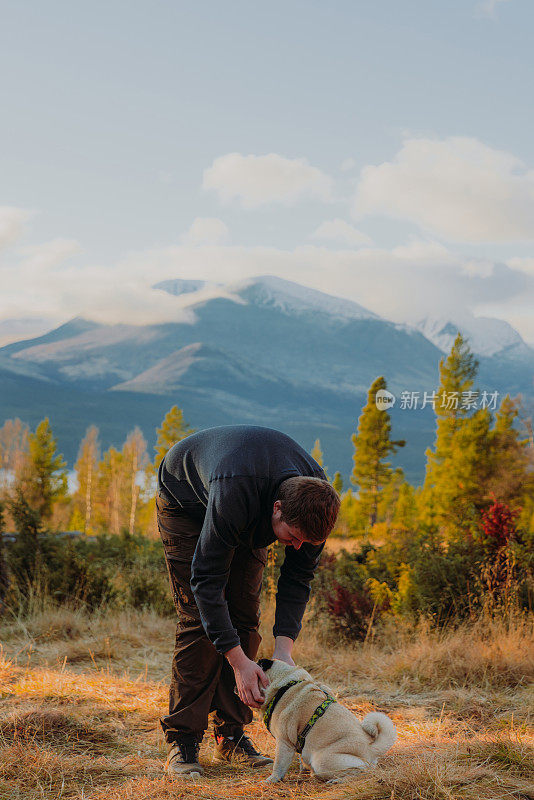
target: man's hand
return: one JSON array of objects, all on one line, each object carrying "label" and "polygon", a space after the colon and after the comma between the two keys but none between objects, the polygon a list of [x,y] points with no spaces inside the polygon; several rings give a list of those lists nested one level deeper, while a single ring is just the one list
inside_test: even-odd
[{"label": "man's hand", "polygon": [[284,636],[277,636],[275,639],[275,646],[273,654],[273,659],[277,659],[285,662],[292,666],[296,666],[291,655],[294,642],[291,638]]},{"label": "man's hand", "polygon": [[270,681],[259,665],[247,657],[240,646],[236,646],[225,653],[225,656],[233,668],[236,680],[237,690],[240,699],[247,705],[254,708],[259,708],[263,705],[264,697],[260,687],[267,687]]}]

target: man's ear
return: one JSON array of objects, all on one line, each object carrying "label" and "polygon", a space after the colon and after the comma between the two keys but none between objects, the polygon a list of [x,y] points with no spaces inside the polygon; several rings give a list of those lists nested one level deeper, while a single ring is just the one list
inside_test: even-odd
[{"label": "man's ear", "polygon": [[265,658],[261,658],[257,663],[264,672],[271,668],[273,664],[273,660]]}]

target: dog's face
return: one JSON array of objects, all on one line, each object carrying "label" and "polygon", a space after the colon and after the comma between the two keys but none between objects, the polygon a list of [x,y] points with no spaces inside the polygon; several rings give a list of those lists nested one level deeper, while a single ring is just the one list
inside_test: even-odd
[{"label": "dog's face", "polygon": [[299,667],[293,666],[282,660],[262,658],[257,663],[266,674],[269,680],[269,684],[264,691],[264,703],[269,702],[279,689],[290,681],[295,679],[302,680],[311,680],[311,676],[303,669]]}]

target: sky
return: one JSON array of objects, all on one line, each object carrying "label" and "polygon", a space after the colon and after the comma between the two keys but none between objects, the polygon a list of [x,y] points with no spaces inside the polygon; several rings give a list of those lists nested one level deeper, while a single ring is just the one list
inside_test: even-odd
[{"label": "sky", "polygon": [[269,4],[247,0],[110,0],[87,3],[0,0],[0,332],[21,331],[12,320],[31,318],[48,327],[80,315],[100,322],[145,324],[179,318],[180,302],[150,287],[165,278],[199,278],[223,283],[261,274],[273,274],[356,301],[385,318],[410,323],[429,315],[458,319],[474,315],[507,319],[529,343],[534,343],[534,65],[532,0],[270,0]]}]

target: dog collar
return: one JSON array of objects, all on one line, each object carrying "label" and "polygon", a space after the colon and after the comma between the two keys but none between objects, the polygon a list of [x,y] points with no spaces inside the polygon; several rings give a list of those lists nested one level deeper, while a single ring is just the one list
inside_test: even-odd
[{"label": "dog collar", "polygon": [[278,690],[266,707],[263,718],[264,723],[270,733],[270,722],[276,705],[288,689],[289,689],[293,686],[302,682],[302,680],[292,680],[280,688]]}]

